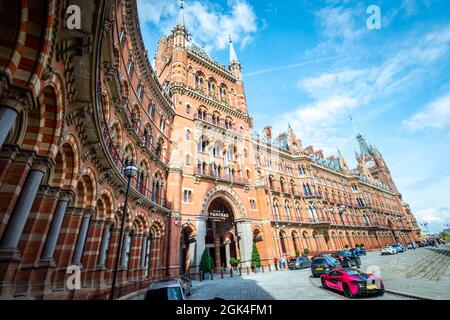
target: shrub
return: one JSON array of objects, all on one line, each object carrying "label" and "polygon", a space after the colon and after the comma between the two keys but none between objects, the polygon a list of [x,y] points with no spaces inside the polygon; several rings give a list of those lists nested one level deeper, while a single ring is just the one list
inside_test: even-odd
[{"label": "shrub", "polygon": [[347,248],[351,247],[347,244],[346,243],[344,247]]},{"label": "shrub", "polygon": [[200,267],[200,271],[205,272],[203,273],[211,272],[213,268],[213,261],[209,253],[209,252],[208,248],[205,248],[201,257]]},{"label": "shrub", "polygon": [[261,260],[256,244],[257,243],[253,243],[252,255],[251,262],[251,267],[261,267]]},{"label": "shrub", "polygon": [[230,258],[229,262],[232,267],[237,267],[239,265],[240,261],[240,259],[234,258]]},{"label": "shrub", "polygon": [[305,248],[303,252],[304,252],[305,255],[309,254],[310,252],[308,248]]},{"label": "shrub", "polygon": [[295,253],[297,257],[299,257],[301,253],[300,250],[296,250]]}]

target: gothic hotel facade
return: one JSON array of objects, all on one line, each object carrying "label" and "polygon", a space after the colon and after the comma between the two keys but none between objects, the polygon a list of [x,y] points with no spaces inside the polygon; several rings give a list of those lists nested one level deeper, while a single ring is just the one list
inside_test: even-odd
[{"label": "gothic hotel facade", "polygon": [[[202,252],[209,248],[216,268],[229,267],[230,257],[240,257],[242,268],[249,265],[253,243],[257,245],[264,265],[272,264],[274,257],[293,256],[307,248],[311,252],[336,250],[360,244],[372,250],[386,244],[418,239],[420,233],[416,220],[399,192],[379,151],[358,134],[357,168],[350,170],[342,154],[328,157],[311,146],[303,146],[290,127],[286,133],[272,137],[271,127],[266,127],[261,135],[254,133],[252,119],[248,112],[240,64],[231,42],[229,66],[225,66],[213,60],[201,49],[189,41],[182,8],[171,34],[160,39],[153,69],[149,61],[141,36],[135,0],[57,1],[58,0],[2,1],[0,14],[0,298],[57,299],[103,299],[109,295],[127,183],[123,168],[132,162],[138,165],[138,175],[132,178],[123,248],[120,258],[118,295],[122,296],[146,287],[149,283],[185,272],[196,273]],[[66,25],[68,5],[78,5],[82,11],[81,30],[69,30]],[[81,269],[81,289],[71,290],[65,285],[74,265]]]}]

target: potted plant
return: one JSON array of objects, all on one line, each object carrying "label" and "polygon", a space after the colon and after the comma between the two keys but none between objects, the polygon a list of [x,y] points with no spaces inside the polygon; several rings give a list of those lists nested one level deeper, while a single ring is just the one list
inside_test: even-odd
[{"label": "potted plant", "polygon": [[304,255],[307,256],[310,252],[308,248],[305,248],[303,251]]},{"label": "potted plant", "polygon": [[261,265],[261,259],[257,248],[256,243],[253,243],[252,255],[251,262],[251,267],[255,273],[256,270],[260,271]]},{"label": "potted plant", "polygon": [[350,247],[348,244],[345,244],[344,248],[347,249]]},{"label": "potted plant", "polygon": [[204,279],[207,280],[211,279],[210,278],[213,267],[213,261],[209,253],[209,252],[208,248],[205,248],[202,255],[200,265],[200,271],[202,271],[204,275]]},{"label": "potted plant", "polygon": [[300,257],[301,253],[300,250],[296,249],[298,250],[295,251],[296,257]]},{"label": "potted plant", "polygon": [[230,258],[229,262],[231,266],[235,273],[236,271],[237,273],[238,266],[240,263],[241,262],[240,259],[236,258]]}]

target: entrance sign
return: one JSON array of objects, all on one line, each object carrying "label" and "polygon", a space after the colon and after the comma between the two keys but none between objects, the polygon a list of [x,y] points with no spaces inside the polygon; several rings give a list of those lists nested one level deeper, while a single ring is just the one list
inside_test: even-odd
[{"label": "entrance sign", "polygon": [[213,220],[223,221],[228,219],[230,214],[222,211],[216,210],[214,210],[208,213],[208,217]]}]

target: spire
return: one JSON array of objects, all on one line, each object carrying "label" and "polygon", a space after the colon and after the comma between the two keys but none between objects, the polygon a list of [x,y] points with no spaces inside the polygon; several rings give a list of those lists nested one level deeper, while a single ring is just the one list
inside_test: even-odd
[{"label": "spire", "polygon": [[179,16],[178,14],[177,22],[176,26],[179,27],[185,28],[184,10],[184,0],[181,0],[180,7]]},{"label": "spire", "polygon": [[370,147],[366,140],[359,131],[356,126],[351,116],[349,116],[349,118],[353,126],[360,149],[360,152],[361,158],[364,158],[366,154],[372,157],[374,156],[371,146]]},{"label": "spire", "polygon": [[236,54],[231,37],[231,35],[229,35],[230,51],[230,65],[236,62],[240,62],[239,61]]},{"label": "spire", "polygon": [[354,130],[357,137],[360,135],[361,135],[354,122],[351,116],[349,114],[349,118],[352,124]]}]

